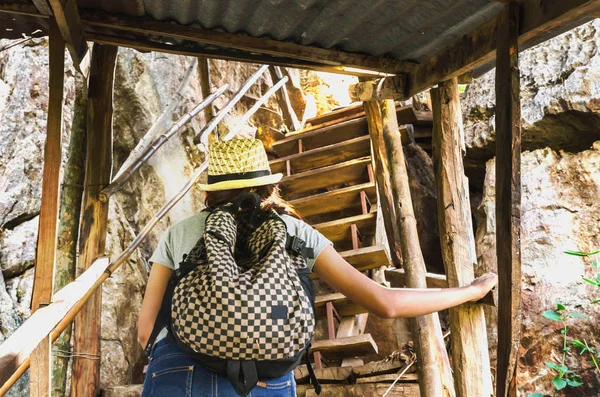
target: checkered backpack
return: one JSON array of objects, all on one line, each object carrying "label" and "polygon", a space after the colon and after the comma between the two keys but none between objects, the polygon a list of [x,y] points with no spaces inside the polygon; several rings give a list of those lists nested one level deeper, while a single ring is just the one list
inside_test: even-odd
[{"label": "checkered backpack", "polygon": [[[170,336],[180,347],[203,365],[217,372],[227,375],[237,392],[243,396],[247,395],[260,379],[281,377],[297,366],[308,349],[315,329],[314,292],[305,258],[312,255],[312,249],[307,249],[303,241],[288,235],[285,223],[273,209],[260,213],[260,199],[255,193],[245,193],[232,203],[214,209],[207,217],[204,232],[196,245],[184,259],[174,276],[172,298],[170,308]],[[240,212],[240,206],[251,201],[251,208]],[[313,383],[317,380],[307,359]]]}]

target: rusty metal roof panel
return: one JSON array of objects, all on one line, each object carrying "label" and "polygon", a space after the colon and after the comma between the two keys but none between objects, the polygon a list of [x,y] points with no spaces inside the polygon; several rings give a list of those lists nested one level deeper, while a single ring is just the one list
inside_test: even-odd
[{"label": "rusty metal roof panel", "polygon": [[238,33],[324,48],[335,48],[343,51],[375,55],[387,55],[404,60],[421,60],[430,56],[493,17],[504,7],[502,3],[483,0],[252,0],[78,0],[79,7],[97,9],[112,13],[123,13],[131,15],[144,15],[159,21],[175,21],[184,25],[194,25],[209,29],[217,29],[232,33]]}]

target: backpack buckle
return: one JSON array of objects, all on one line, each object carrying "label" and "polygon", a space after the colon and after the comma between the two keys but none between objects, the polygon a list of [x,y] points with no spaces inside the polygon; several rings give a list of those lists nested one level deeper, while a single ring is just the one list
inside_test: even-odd
[{"label": "backpack buckle", "polygon": [[298,255],[302,255],[305,251],[306,243],[305,241],[295,236],[288,235],[286,247],[288,250]]}]

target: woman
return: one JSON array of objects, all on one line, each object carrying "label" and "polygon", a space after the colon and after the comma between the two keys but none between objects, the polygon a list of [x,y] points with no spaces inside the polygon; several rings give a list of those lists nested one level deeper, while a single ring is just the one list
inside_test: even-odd
[{"label": "woman", "polygon": [[[233,140],[212,144],[209,154],[208,183],[200,186],[206,193],[206,206],[212,208],[231,202],[242,193],[250,191],[259,194],[261,201],[260,208],[262,212],[274,209],[285,223],[288,233],[303,240],[308,248],[312,248],[315,259],[308,259],[306,266],[334,289],[380,318],[416,317],[480,299],[497,284],[497,275],[487,274],[477,279],[469,286],[457,288],[433,289],[408,289],[388,288],[375,282],[358,271],[341,257],[326,238],[303,221],[284,200],[280,198],[275,184],[281,180],[282,174],[271,175],[266,154],[261,142],[257,140]],[[143,396],[238,396],[226,376],[217,374],[197,362],[164,337],[165,329],[153,347],[146,375]],[[193,248],[202,234],[208,212],[201,212],[171,227],[162,238],[156,251],[150,259],[152,266],[138,324],[138,337],[142,347],[147,344],[170,277],[184,256]],[[251,396],[295,396],[295,386],[293,370],[280,378],[263,380],[252,390]]]}]

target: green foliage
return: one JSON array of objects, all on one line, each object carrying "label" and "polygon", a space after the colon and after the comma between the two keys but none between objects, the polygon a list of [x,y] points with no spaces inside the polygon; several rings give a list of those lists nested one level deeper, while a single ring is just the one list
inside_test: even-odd
[{"label": "green foliage", "polygon": [[[563,335],[562,358],[560,364],[549,362],[545,362],[546,366],[556,373],[552,380],[552,384],[555,390],[553,396],[556,396],[556,392],[564,389],[568,387],[578,387],[584,384],[580,377],[576,376],[573,370],[569,369],[565,363],[566,356],[571,351],[568,341],[568,327],[566,322],[568,318],[577,319],[586,319],[585,315],[580,313],[568,312],[566,306],[557,301],[555,310],[548,310],[541,313],[543,317],[549,320],[562,323],[562,327],[561,334]],[[597,371],[600,375],[600,367],[598,363],[600,356],[596,349],[590,347],[586,340],[582,341],[574,339],[569,343],[578,350],[580,356],[586,355],[590,357]],[[581,257],[589,257],[600,253],[600,250],[592,252],[572,251],[565,251],[565,254]],[[582,277],[583,281],[596,287],[600,288],[600,272],[593,279]],[[528,395],[528,397],[545,397],[540,393],[536,392]],[[598,269],[598,264],[596,260],[591,262],[594,269]],[[591,300],[589,304],[596,304],[600,303],[600,299]]]}]

